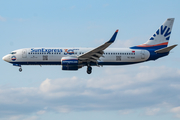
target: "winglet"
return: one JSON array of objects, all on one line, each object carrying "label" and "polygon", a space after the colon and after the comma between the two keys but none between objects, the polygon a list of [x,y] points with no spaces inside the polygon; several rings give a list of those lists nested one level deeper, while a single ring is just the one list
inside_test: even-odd
[{"label": "winglet", "polygon": [[117,29],[111,38],[107,43],[113,43],[114,42],[118,32],[118,31]]}]

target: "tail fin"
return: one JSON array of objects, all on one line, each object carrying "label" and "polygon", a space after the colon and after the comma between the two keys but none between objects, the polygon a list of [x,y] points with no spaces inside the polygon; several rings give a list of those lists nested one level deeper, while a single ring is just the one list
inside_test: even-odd
[{"label": "tail fin", "polygon": [[153,34],[147,42],[141,45],[136,46],[136,47],[141,48],[145,48],[145,49],[149,48],[158,49],[162,48],[167,47],[169,41],[172,28],[174,20],[174,18],[169,18],[162,24],[164,25],[161,25],[159,29]]}]

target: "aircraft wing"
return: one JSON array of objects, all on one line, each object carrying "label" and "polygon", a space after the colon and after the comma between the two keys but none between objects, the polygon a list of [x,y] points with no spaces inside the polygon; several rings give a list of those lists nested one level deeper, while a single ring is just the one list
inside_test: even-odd
[{"label": "aircraft wing", "polygon": [[102,57],[104,52],[102,51],[104,50],[110,45],[114,42],[118,32],[118,30],[116,30],[116,31],[111,38],[111,39],[102,45],[90,51],[86,52],[86,53],[79,56],[78,57],[79,60],[83,62],[92,62],[90,61],[94,62],[98,62],[96,61],[101,57]]}]

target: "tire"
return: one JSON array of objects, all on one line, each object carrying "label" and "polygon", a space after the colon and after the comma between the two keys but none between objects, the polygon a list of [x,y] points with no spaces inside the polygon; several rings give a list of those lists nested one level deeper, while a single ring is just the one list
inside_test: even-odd
[{"label": "tire", "polygon": [[22,68],[19,68],[19,72],[22,72]]},{"label": "tire", "polygon": [[92,71],[92,67],[90,66],[88,66],[87,69],[88,71]]},{"label": "tire", "polygon": [[87,73],[90,74],[91,74],[92,71],[89,71],[88,69]]}]

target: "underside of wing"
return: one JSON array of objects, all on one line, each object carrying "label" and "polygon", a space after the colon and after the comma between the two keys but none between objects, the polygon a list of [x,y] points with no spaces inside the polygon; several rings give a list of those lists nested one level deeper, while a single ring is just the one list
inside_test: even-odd
[{"label": "underside of wing", "polygon": [[78,59],[82,62],[88,62],[86,63],[93,62],[97,62],[97,59],[98,61],[100,57],[103,57],[104,50],[115,41],[118,31],[117,29],[116,31],[111,38],[111,39],[102,45],[92,50],[87,52],[84,54],[79,56]]}]

